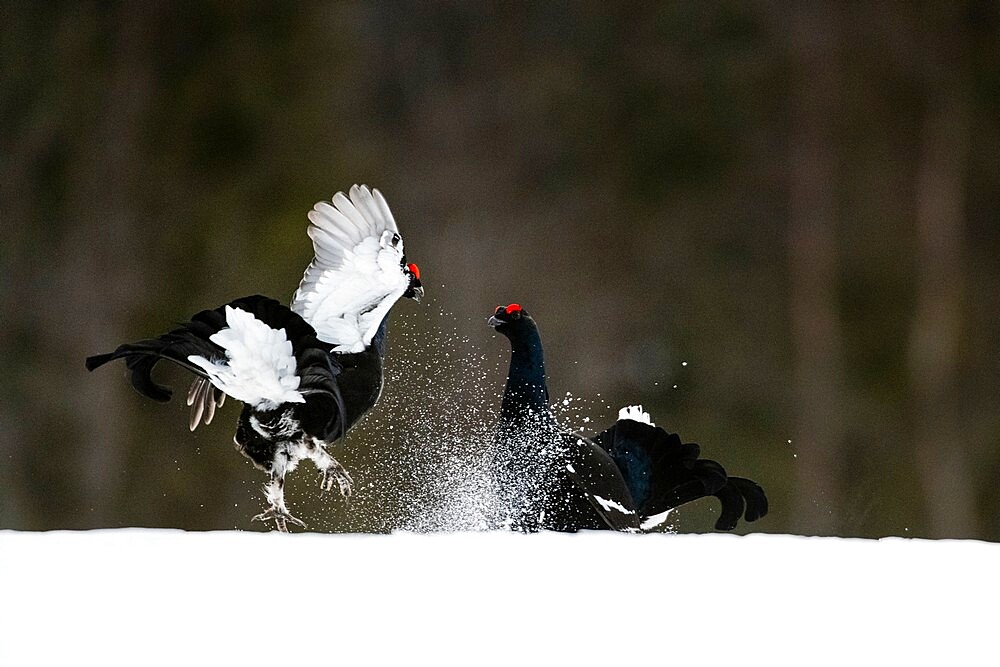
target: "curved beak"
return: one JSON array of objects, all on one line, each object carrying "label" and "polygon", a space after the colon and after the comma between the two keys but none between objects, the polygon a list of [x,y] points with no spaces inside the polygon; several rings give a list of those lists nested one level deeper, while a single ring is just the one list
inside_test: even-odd
[{"label": "curved beak", "polygon": [[503,322],[494,316],[491,316],[487,321],[489,325],[490,326],[495,328],[496,327],[503,323]]},{"label": "curved beak", "polygon": [[425,294],[423,286],[413,288],[413,300],[419,303],[421,301]]}]

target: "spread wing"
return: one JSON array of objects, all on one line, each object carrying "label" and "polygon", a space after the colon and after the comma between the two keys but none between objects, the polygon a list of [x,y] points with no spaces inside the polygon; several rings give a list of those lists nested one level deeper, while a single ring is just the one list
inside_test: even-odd
[{"label": "spread wing", "polygon": [[403,268],[403,243],[388,205],[379,191],[355,184],[346,196],[339,191],[332,199],[332,203],[319,202],[308,215],[310,222],[308,233],[313,242],[315,257],[307,269],[291,303],[291,309],[314,327],[320,340],[331,344],[335,352],[359,352],[369,345],[383,318],[410,284]]},{"label": "spread wing", "polygon": [[566,468],[570,478],[584,495],[595,511],[612,530],[634,532],[638,531],[641,517],[637,513],[635,504],[625,480],[613,460],[603,449],[593,442],[574,433],[564,433],[562,437],[568,456]]}]

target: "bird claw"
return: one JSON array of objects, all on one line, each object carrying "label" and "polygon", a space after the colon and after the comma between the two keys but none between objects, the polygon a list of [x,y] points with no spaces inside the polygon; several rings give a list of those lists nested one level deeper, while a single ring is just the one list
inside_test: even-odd
[{"label": "bird claw", "polygon": [[306,524],[296,517],[290,514],[287,510],[279,508],[275,506],[272,506],[264,512],[253,517],[252,521],[258,521],[267,522],[273,520],[278,531],[283,532],[289,532],[288,527],[288,521],[300,527],[305,528]]},{"label": "bird claw", "polygon": [[342,497],[349,500],[353,491],[353,479],[346,469],[334,459],[331,464],[322,471],[322,476],[320,482],[321,491],[331,491],[336,483]]}]

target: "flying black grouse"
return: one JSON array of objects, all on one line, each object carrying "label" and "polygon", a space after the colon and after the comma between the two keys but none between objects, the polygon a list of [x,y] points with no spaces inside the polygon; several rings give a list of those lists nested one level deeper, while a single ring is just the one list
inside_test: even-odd
[{"label": "flying black grouse", "polygon": [[239,451],[271,476],[264,490],[270,507],[254,519],[275,521],[278,530],[287,531],[289,522],[305,526],[286,509],[283,492],[284,478],[303,459],[311,459],[323,475],[321,487],[329,491],[335,484],[345,498],[351,495],[352,477],[326,450],[374,406],[381,394],[388,312],[401,296],[418,300],[424,294],[417,266],[406,262],[402,240],[388,205],[379,191],[354,185],[347,196],[337,192],[331,203],[319,202],[308,215],[315,255],[288,307],[261,295],[238,299],[216,309],[199,312],[188,323],[160,337],[118,347],[114,352],[86,359],[89,371],[117,358],[124,358],[135,390],[161,403],[170,400],[171,390],[154,382],[150,374],[160,359],[171,361],[197,374],[186,399],[191,408],[190,429],[211,421],[227,395],[244,403],[234,439]]},{"label": "flying black grouse", "polygon": [[667,510],[708,495],[721,500],[722,512],[715,526],[718,530],[732,530],[741,516],[752,522],[768,513],[767,498],[760,486],[747,479],[728,476],[721,464],[701,458],[698,444],[682,443],[679,437],[655,426],[639,405],[621,409],[618,422],[591,439],[561,428],[550,411],[541,339],[534,319],[518,304],[498,307],[488,323],[511,341],[512,353],[497,432],[497,474],[512,509],[513,527],[523,530],[551,529],[555,530],[602,529],[637,531],[656,527]]}]

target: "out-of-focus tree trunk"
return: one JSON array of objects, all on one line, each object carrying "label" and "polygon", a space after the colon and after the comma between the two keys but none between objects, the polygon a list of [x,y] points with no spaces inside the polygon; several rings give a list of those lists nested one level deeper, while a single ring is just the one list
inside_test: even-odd
[{"label": "out-of-focus tree trunk", "polygon": [[120,377],[91,375],[82,370],[84,357],[116,347],[122,319],[129,316],[133,295],[141,293],[142,277],[133,258],[152,232],[138,221],[141,191],[145,186],[141,123],[151,104],[151,77],[148,48],[155,13],[137,3],[125,5],[101,18],[111,38],[107,76],[95,77],[95,101],[80,100],[86,134],[81,138],[79,150],[68,159],[69,189],[59,214],[72,221],[61,228],[52,252],[62,260],[44,274],[42,293],[32,306],[42,344],[41,353],[49,356],[51,375],[42,381],[61,387],[58,393],[36,397],[39,406],[58,399],[61,403],[37,411],[36,418],[45,420],[47,414],[64,414],[72,423],[74,443],[58,443],[72,460],[79,486],[73,491],[80,504],[75,524],[93,526],[112,525],[122,490],[127,423],[118,413],[125,390]]},{"label": "out-of-focus tree trunk", "polygon": [[964,197],[970,138],[969,81],[958,14],[961,8],[956,4],[932,3],[925,21],[926,40],[922,45],[924,82],[927,102],[922,130],[920,159],[916,180],[916,219],[918,243],[916,311],[912,327],[909,355],[915,410],[915,445],[931,534],[938,537],[974,537],[980,534],[975,509],[975,486],[968,458],[968,448],[959,422],[957,396],[958,350],[963,322],[963,287],[966,275],[963,260]]},{"label": "out-of-focus tree trunk", "polygon": [[791,322],[794,350],[794,366],[796,481],[792,529],[810,534],[829,534],[836,531],[844,420],[842,405],[843,343],[836,298],[837,270],[836,227],[837,205],[837,169],[835,128],[840,78],[836,46],[838,42],[838,10],[832,5],[802,3],[792,12],[789,37],[792,70],[789,192],[790,202],[788,238],[791,280]]},{"label": "out-of-focus tree trunk", "polygon": [[[143,49],[150,41],[150,24],[155,25],[154,11],[127,4],[122,6],[115,28],[117,51],[105,94],[105,112],[94,132],[94,161],[84,160],[81,165],[90,175],[81,179],[80,205],[86,205],[88,200],[100,207],[102,214],[89,216],[87,221],[113,233],[101,236],[122,240],[119,246],[99,253],[90,248],[90,259],[83,262],[81,274],[89,274],[88,285],[79,291],[77,304],[90,304],[94,313],[104,313],[80,338],[82,357],[118,344],[110,339],[121,329],[114,322],[133,309],[128,306],[134,295],[142,293],[141,273],[128,271],[129,259],[149,235],[138,222],[138,195],[143,187],[143,155],[139,130],[142,118],[148,115],[151,94],[150,65]],[[89,398],[79,401],[75,407],[83,416],[85,441],[82,445],[85,495],[96,507],[108,507],[113,516],[118,507],[101,500],[116,497],[121,490],[125,439],[113,404],[90,400],[95,392],[99,397],[106,392],[91,386],[76,395]],[[97,229],[88,225],[76,225],[67,242],[85,244],[96,236]],[[105,272],[109,266],[116,266],[115,285],[107,285]],[[107,524],[106,512],[94,510],[95,520]],[[120,383],[109,392],[114,398],[121,394]]]},{"label": "out-of-focus tree trunk", "polygon": [[[0,351],[0,368],[5,386],[0,393],[0,513],[0,528],[23,528],[30,524],[31,494],[27,478],[27,457],[32,454],[26,444],[30,425],[25,418],[24,388],[27,380],[23,362],[24,340],[31,338],[25,333],[34,330],[29,295],[32,265],[27,250],[33,222],[32,200],[34,175],[55,137],[59,124],[58,112],[51,105],[39,105],[25,122],[16,125],[8,118],[4,118],[4,131],[0,133]],[[13,62],[0,76],[0,108],[7,111],[16,86],[18,70],[14,61],[28,57],[37,46],[26,21],[12,18],[6,26],[4,55]]]},{"label": "out-of-focus tree trunk", "polygon": [[0,327],[0,347],[5,357],[0,363],[6,385],[0,396],[0,487],[3,491],[3,500],[0,504],[0,528],[25,526],[28,489],[23,475],[25,455],[23,405],[18,399],[22,381],[19,369],[15,367],[13,355],[18,348],[19,334],[28,329],[25,321],[26,309],[21,305],[28,268],[19,250],[24,242],[18,237],[30,222],[29,204],[25,193],[30,192],[30,172],[35,166],[44,147],[51,139],[53,124],[42,113],[37,121],[17,136],[0,136],[0,218],[3,226],[2,243],[4,247],[0,252],[0,312],[3,323]]}]

